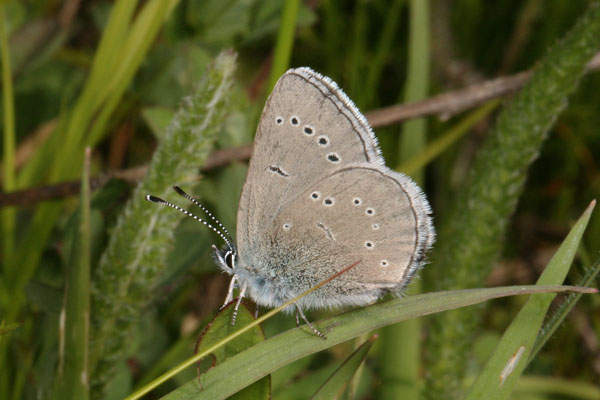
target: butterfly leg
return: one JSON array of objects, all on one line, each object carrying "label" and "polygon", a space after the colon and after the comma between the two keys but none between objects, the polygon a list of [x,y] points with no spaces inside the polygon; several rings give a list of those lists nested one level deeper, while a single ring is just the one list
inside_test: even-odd
[{"label": "butterfly leg", "polygon": [[314,333],[319,337],[323,338],[321,339],[326,339],[326,336],[318,330],[311,324],[303,313],[301,309],[296,302],[294,304],[296,308],[297,312],[300,316]]},{"label": "butterfly leg", "polygon": [[233,312],[231,323],[232,326],[234,326],[237,318],[237,315],[239,307],[247,289],[247,285],[245,282],[242,286],[240,291],[238,300],[235,305]]},{"label": "butterfly leg", "polygon": [[228,304],[233,300],[233,294],[235,286],[236,280],[237,282],[237,277],[234,275],[231,280],[229,286],[227,295],[223,305],[221,306],[220,310],[221,310]]},{"label": "butterfly leg", "polygon": [[296,327],[299,327],[300,323],[299,318],[298,306],[297,305],[296,315],[295,313],[296,321]]}]

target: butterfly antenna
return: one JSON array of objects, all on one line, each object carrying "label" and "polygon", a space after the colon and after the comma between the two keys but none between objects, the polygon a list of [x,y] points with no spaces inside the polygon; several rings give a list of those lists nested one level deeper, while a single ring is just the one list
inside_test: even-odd
[{"label": "butterfly antenna", "polygon": [[203,219],[176,205],[167,201],[152,195],[146,195],[146,200],[155,203],[161,204],[172,208],[183,213],[184,214],[191,217],[197,221],[202,223],[211,229],[216,233],[224,240],[231,250],[235,249],[234,248],[232,242],[220,231],[212,225]]},{"label": "butterfly antenna", "polygon": [[178,194],[187,199],[200,208],[207,214],[209,218],[213,220],[219,227],[222,231],[229,239],[232,244],[234,241],[228,230],[226,228],[209,210],[194,198],[181,189],[179,186],[173,186],[173,188]]}]

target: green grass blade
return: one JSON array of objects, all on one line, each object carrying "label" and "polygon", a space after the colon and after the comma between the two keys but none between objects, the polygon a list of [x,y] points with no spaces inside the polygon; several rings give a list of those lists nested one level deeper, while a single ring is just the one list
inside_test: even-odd
[{"label": "green grass blade", "polygon": [[[466,400],[476,400],[484,398],[492,400],[499,400],[508,399],[518,379],[526,366],[535,341],[544,319],[545,314],[556,294],[544,294],[531,296],[504,334],[493,355],[468,392]],[[565,278],[579,246],[582,237],[596,202],[594,200],[577,222],[552,258],[537,282],[537,285],[546,285],[561,284]]]},{"label": "green grass blade", "polygon": [[119,56],[113,57],[120,60],[108,82],[107,86],[104,90],[109,94],[106,103],[102,109],[101,113],[96,119],[90,133],[85,139],[85,143],[90,146],[96,145],[105,132],[107,123],[121,99],[124,93],[148,51],[163,23],[178,0],[155,0],[147,3],[135,20],[130,30],[126,41],[119,52]]},{"label": "green grass blade", "polygon": [[152,293],[157,276],[165,266],[165,262],[172,244],[174,228],[183,215],[171,209],[147,202],[144,196],[151,194],[177,202],[178,197],[172,190],[172,185],[187,182],[196,169],[203,164],[211,149],[224,116],[226,103],[230,95],[236,57],[230,52],[224,52],[215,60],[194,92],[184,103],[170,125],[167,133],[155,152],[145,178],[137,187],[117,222],[107,248],[94,275],[92,310],[92,348],[90,357],[94,380],[91,385],[96,393],[101,392],[105,382],[113,375],[115,363],[125,355],[127,340],[130,330]]},{"label": "green grass blade", "polygon": [[[15,190],[15,124],[14,99],[11,66],[11,58],[8,40],[8,34],[5,22],[5,17],[4,4],[0,4],[0,51],[2,63],[3,128],[3,151],[2,166],[3,170],[2,183],[2,188],[4,192],[9,192]],[[15,247],[15,225],[16,213],[14,207],[7,207],[2,210],[2,257],[5,277],[13,276],[14,271],[10,271]]]},{"label": "green grass blade", "polygon": [[377,43],[377,47],[370,63],[369,63],[363,92],[361,97],[363,98],[362,102],[364,106],[371,108],[376,104],[375,99],[377,91],[380,86],[383,69],[390,56],[392,46],[397,37],[397,28],[401,15],[402,7],[406,0],[393,0],[387,11],[387,15],[381,31],[380,37]]},{"label": "green grass blade", "polygon": [[[521,294],[579,291],[594,294],[593,290],[563,286],[515,286],[507,287],[491,288],[429,293],[397,299],[352,311],[315,323],[315,327],[327,336],[326,341],[316,336],[305,326],[286,331],[228,359],[204,375],[202,388],[201,390],[196,379],[187,383],[163,398],[167,400],[198,399],[221,399],[226,398],[252,383],[291,362],[380,328],[409,319],[479,303],[496,298]],[[188,366],[203,356],[199,354],[184,363]],[[263,316],[255,323],[263,321]],[[134,399],[139,397],[132,396],[128,398]]]},{"label": "green grass blade", "polygon": [[362,93],[364,81],[364,67],[366,63],[365,54],[369,53],[366,37],[368,30],[368,17],[369,5],[367,0],[356,0],[354,5],[354,9],[351,20],[344,21],[343,26],[346,31],[346,36],[350,46],[346,43],[345,47],[349,47],[347,51],[349,60],[348,71],[348,82],[346,86],[346,92],[350,94],[354,99],[359,109],[365,109],[362,96],[356,96],[355,94]]},{"label": "green grass blade", "polygon": [[300,0],[285,0],[280,24],[270,73],[268,86],[266,92],[270,93],[281,75],[289,68],[293,45]]},{"label": "green grass blade", "polygon": [[[529,357],[529,361],[533,360],[539,351],[552,336],[565,319],[567,315],[581,297],[579,294],[569,294],[566,299],[562,302],[558,308],[546,322],[542,328],[540,333],[537,338],[532,351]],[[596,278],[600,272],[600,258],[598,258],[594,264],[589,268],[587,270],[584,276],[579,282],[578,286],[593,286]]]},{"label": "green grass blade", "polygon": [[[407,103],[421,100],[426,97],[429,91],[430,71],[430,60],[429,39],[430,35],[429,20],[430,16],[429,9],[429,2],[421,0],[410,0],[410,39],[408,51],[408,67],[406,87],[403,100]],[[416,118],[405,122],[402,127],[402,132],[399,151],[401,160],[406,160],[425,149],[427,127],[425,118]],[[418,183],[423,183],[423,171],[415,171],[412,176]]]},{"label": "green grass blade", "polygon": [[[400,324],[387,327],[381,330],[383,348],[381,354],[382,379],[380,397],[385,398],[404,398],[413,399],[418,397],[421,366],[421,321],[417,319],[411,319]],[[429,46],[430,30],[429,21],[430,17],[429,8],[429,1],[419,0],[410,0],[409,5],[410,14],[409,29],[408,66],[407,80],[404,95],[404,102],[408,103],[420,100],[426,97],[429,91],[430,73],[430,50]],[[399,159],[403,161],[423,152],[427,141],[427,120],[423,117],[404,122],[400,139]],[[411,176],[421,186],[424,182],[424,170],[414,170]],[[411,293],[418,293],[421,289],[420,281],[414,281],[410,287]]]},{"label": "green grass blade", "polygon": [[[491,270],[502,247],[508,221],[515,209],[527,177],[527,170],[537,156],[550,128],[567,103],[567,98],[577,87],[586,65],[600,46],[600,8],[595,1],[561,42],[556,45],[537,66],[531,79],[499,115],[495,126],[486,139],[470,168],[469,179],[458,189],[448,212],[438,226],[438,240],[431,256],[433,263],[423,272],[433,290],[481,286]],[[463,382],[473,337],[480,325],[478,310],[457,310],[434,317],[428,343],[428,364],[427,386],[424,392],[427,398],[434,400],[441,398],[461,398],[463,394]]]},{"label": "green grass blade", "polygon": [[68,274],[65,297],[65,304],[62,311],[60,338],[61,342],[59,360],[54,399],[89,399],[89,359],[90,307],[90,270],[91,258],[90,251],[91,247],[90,240],[91,236],[90,223],[90,198],[89,175],[91,151],[88,147],[82,175],[78,229],[74,237],[74,241],[68,268]]},{"label": "green grass blade", "polygon": [[70,144],[70,148],[78,146],[87,131],[87,127],[107,95],[107,83],[114,74],[114,70],[121,60],[115,55],[120,53],[129,30],[130,21],[137,6],[137,0],[117,0],[114,5],[97,49],[93,56],[90,73],[72,110],[61,113],[59,126],[45,146],[39,148],[19,178],[20,187],[32,186],[38,182],[40,176],[47,177],[49,165],[57,158],[56,154],[67,154],[70,150],[62,147],[66,143]]},{"label": "green grass blade", "polygon": [[[60,140],[53,141],[58,148],[53,157],[53,165],[42,165],[38,167],[49,169],[49,182],[56,182],[73,178],[81,165],[85,143],[84,138],[96,114],[101,112],[99,99],[106,98],[110,92],[107,80],[113,78],[114,71],[107,73],[101,71],[96,73],[97,69],[107,68],[105,65],[96,66],[105,59],[101,56],[94,58],[92,73],[84,89],[73,110],[68,113],[68,121],[65,125],[65,131],[54,132],[60,136]],[[23,300],[23,289],[35,271],[38,264],[45,244],[62,210],[62,205],[58,203],[44,203],[38,207],[23,241],[18,248],[18,258],[15,263],[19,266],[19,274],[15,279],[11,306],[7,314],[7,320],[13,321],[20,311]],[[147,15],[146,10],[150,9],[159,14],[161,18],[155,18],[156,23],[164,21],[174,1],[154,0],[145,4],[139,15]],[[131,4],[127,6],[121,5],[127,1],[121,0],[115,5],[108,24],[109,28],[113,26],[112,18],[124,25],[131,16]],[[144,39],[150,42],[155,36],[159,27],[142,24],[148,29],[143,32],[135,31],[138,36],[148,35]],[[141,62],[140,53],[130,60],[137,62],[128,67],[131,72],[138,69]],[[126,34],[129,28],[115,28],[106,32],[110,35],[115,35],[119,32]],[[113,108],[123,91],[113,94],[112,104]],[[113,38],[120,44],[129,42],[127,37]],[[115,49],[110,45],[101,40],[101,48]],[[123,63],[114,63],[121,68],[125,68]],[[128,85],[129,81],[122,80],[122,86]],[[147,47],[142,46],[145,52]]]},{"label": "green grass blade", "polygon": [[517,399],[566,399],[589,400],[596,400],[600,398],[600,387],[584,381],[577,381],[570,379],[562,379],[555,377],[542,377],[522,376],[518,381],[514,391],[514,398]]},{"label": "green grass blade", "polygon": [[313,400],[321,400],[336,399],[340,398],[349,383],[354,375],[366,358],[369,351],[377,336],[374,335],[357,348],[336,370],[318,390],[312,397]]},{"label": "green grass blade", "polygon": [[495,110],[501,102],[498,100],[493,100],[468,114],[455,125],[434,140],[430,142],[424,150],[409,158],[398,167],[398,171],[411,175],[423,168],[455,143],[462,137],[469,132],[472,127]]}]

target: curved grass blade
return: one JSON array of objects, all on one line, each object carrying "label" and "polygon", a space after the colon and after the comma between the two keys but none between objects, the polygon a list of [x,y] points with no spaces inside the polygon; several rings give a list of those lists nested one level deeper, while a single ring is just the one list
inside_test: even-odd
[{"label": "curved grass blade", "polygon": [[[493,355],[468,392],[466,400],[486,399],[495,400],[508,399],[518,379],[525,367],[548,308],[556,294],[545,294],[543,295],[531,296],[504,334]],[[574,226],[553,257],[538,280],[537,285],[560,284],[564,279],[573,260],[595,204],[594,200]]]},{"label": "curved grass blade", "polygon": [[[296,360],[385,326],[405,320],[452,309],[480,303],[491,299],[521,294],[568,292],[596,293],[598,290],[565,286],[514,286],[506,287],[463,290],[431,293],[396,299],[349,312],[316,323],[313,325],[327,336],[326,341],[314,335],[308,327],[304,326],[284,332],[256,345],[251,348],[228,359],[205,374],[201,390],[196,379],[191,381],[164,397],[165,400],[200,399],[224,399],[259,379]],[[137,399],[143,392],[128,396],[128,399]],[[254,322],[254,324],[262,322],[272,311]],[[199,358],[194,358],[183,364],[190,365]]]}]

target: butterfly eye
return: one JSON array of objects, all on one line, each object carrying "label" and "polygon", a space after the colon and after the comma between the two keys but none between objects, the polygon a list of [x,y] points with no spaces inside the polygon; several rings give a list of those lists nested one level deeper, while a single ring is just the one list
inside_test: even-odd
[{"label": "butterfly eye", "polygon": [[232,269],[234,268],[234,256],[235,256],[234,252],[230,251],[227,251],[224,258],[227,266]]}]

